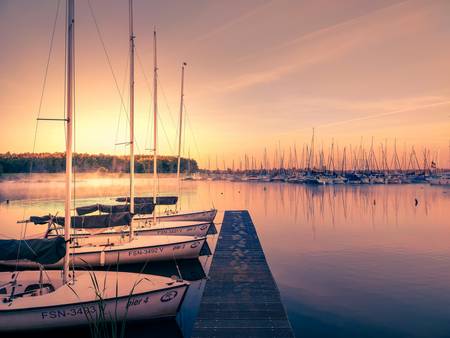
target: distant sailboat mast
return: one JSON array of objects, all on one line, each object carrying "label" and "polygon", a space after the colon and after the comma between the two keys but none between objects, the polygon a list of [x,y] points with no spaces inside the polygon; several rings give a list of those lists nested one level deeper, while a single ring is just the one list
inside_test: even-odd
[{"label": "distant sailboat mast", "polygon": [[65,211],[64,236],[66,243],[66,250],[64,260],[63,283],[67,283],[69,280],[70,244],[71,215],[72,189],[72,154],[73,132],[73,67],[74,45],[74,0],[68,0],[67,5],[67,31],[66,74],[66,103],[67,107],[66,134],[66,163],[65,192]]},{"label": "distant sailboat mast", "polygon": [[183,116],[184,92],[184,80],[185,66],[187,65],[184,61],[182,65],[181,80],[181,89],[180,104],[179,125],[179,130],[178,149],[177,170],[177,179],[179,183],[180,175],[181,155],[182,130],[183,122],[182,124]]},{"label": "distant sailboat mast", "polygon": [[[181,192],[181,183],[180,179],[181,161],[181,144],[182,140],[183,116],[184,94],[184,80],[185,66],[188,65],[184,62],[182,63],[181,80],[181,85],[180,104],[179,125],[178,153],[177,164],[177,177],[178,193],[178,197],[180,200]],[[178,206],[180,206],[181,208],[181,203],[179,201]]]},{"label": "distant sailboat mast", "polygon": [[[135,172],[134,157],[134,55],[135,45],[134,40],[135,38],[133,28],[133,0],[129,0],[129,38],[130,60],[130,85],[129,89],[130,93],[130,100],[129,104],[130,114],[130,176],[130,213],[134,214],[134,207],[135,203],[134,198],[135,193],[134,184],[134,176]],[[130,222],[130,241],[133,237],[133,233],[132,222]]]}]

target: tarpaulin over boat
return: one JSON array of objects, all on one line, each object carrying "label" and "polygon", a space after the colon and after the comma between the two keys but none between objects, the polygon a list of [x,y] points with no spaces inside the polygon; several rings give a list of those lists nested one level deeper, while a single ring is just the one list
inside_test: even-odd
[{"label": "tarpaulin over boat", "polygon": [[[98,215],[84,216],[71,216],[71,228],[103,228],[119,226],[129,225],[133,216],[128,212],[121,212],[117,213],[114,213]],[[51,221],[59,225],[64,226],[65,222],[65,217],[55,217],[50,215],[41,217],[35,216],[30,217],[30,221],[36,224],[43,224],[47,223]]]},{"label": "tarpaulin over boat", "polygon": [[[178,196],[158,196],[156,199],[156,204],[159,205],[169,205],[176,204],[178,200]],[[153,197],[135,197],[134,199],[135,203],[153,203]],[[130,198],[128,197],[120,197],[115,199],[118,202],[130,202]]]},{"label": "tarpaulin over boat", "polygon": [[[84,215],[89,214],[93,212],[99,211],[105,213],[109,213],[130,212],[130,205],[125,204],[123,205],[113,205],[95,204],[97,205],[92,205],[80,207],[76,208],[77,214],[81,216]],[[135,204],[134,209],[134,214],[151,214],[154,210],[154,205],[151,203],[144,204]]]},{"label": "tarpaulin over boat", "polygon": [[52,218],[52,216],[51,215],[47,215],[45,216],[32,216],[30,217],[30,221],[34,223],[34,224],[41,225],[48,223]]},{"label": "tarpaulin over boat", "polygon": [[[103,228],[119,226],[125,225],[129,225],[132,219],[132,215],[128,212],[122,212],[118,213],[114,213],[101,215],[83,216],[71,216],[71,228]],[[64,226],[65,222],[65,217],[55,217],[54,222],[59,225]]]},{"label": "tarpaulin over boat", "polygon": [[78,207],[76,209],[77,214],[81,216],[84,215],[89,214],[95,212],[99,210],[99,205],[97,204],[93,205],[86,206]]},{"label": "tarpaulin over boat", "polygon": [[0,240],[0,260],[8,260],[25,259],[42,264],[52,264],[57,262],[64,257],[66,250],[65,241],[63,237],[55,237],[57,238],[45,239],[13,240]]}]

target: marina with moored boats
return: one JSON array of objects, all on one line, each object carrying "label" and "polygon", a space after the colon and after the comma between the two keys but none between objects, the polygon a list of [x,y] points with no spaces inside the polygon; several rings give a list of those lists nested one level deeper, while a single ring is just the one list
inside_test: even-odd
[{"label": "marina with moored boats", "polygon": [[0,21],[5,29],[0,36],[3,48],[0,65],[5,74],[0,81],[4,118],[0,138],[0,332],[3,337],[181,338],[338,337],[447,337],[450,333],[450,269],[448,209],[450,192],[450,141],[446,148],[449,104],[444,65],[449,30],[444,3],[410,2],[387,4],[374,2],[313,5],[308,2],[247,1],[170,3],[121,0],[117,2],[58,0],[39,3],[8,0],[0,6]]}]

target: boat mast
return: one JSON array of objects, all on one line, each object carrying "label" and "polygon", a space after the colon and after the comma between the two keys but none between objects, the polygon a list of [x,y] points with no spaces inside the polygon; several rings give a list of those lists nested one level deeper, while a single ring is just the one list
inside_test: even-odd
[{"label": "boat mast", "polygon": [[64,260],[63,283],[67,283],[69,279],[70,243],[71,215],[71,204],[72,182],[72,152],[73,130],[73,72],[74,40],[74,0],[67,0],[67,34],[66,67],[66,108],[67,112],[66,129],[66,156],[65,199],[65,212],[64,235],[66,243],[66,250]]},{"label": "boat mast", "polygon": [[156,205],[157,200],[156,196],[157,192],[157,151],[157,69],[158,71],[157,64],[157,44],[156,29],[154,29],[154,91],[153,95],[154,101],[154,140],[153,145],[154,143],[153,162],[153,202],[155,206],[153,213],[153,223],[156,224]]},{"label": "boat mast", "polygon": [[181,82],[181,91],[180,104],[179,125],[179,131],[178,150],[177,171],[177,180],[179,183],[180,173],[181,151],[182,131],[183,108],[184,100],[184,78],[185,66],[187,65],[184,61],[182,65]]},{"label": "boat mast", "polygon": [[[130,100],[129,104],[130,114],[130,176],[130,213],[134,215],[134,207],[135,203],[134,198],[135,191],[134,186],[135,165],[134,152],[134,52],[135,46],[134,39],[135,39],[133,27],[133,0],[129,0],[129,37],[130,67],[130,75],[129,73],[130,80],[130,84],[129,92]],[[133,233],[132,222],[130,222],[130,241],[133,237]]]}]

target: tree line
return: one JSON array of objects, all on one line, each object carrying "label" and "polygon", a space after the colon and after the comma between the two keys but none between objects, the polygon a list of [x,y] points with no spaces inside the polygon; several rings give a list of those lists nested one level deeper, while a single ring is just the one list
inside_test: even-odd
[{"label": "tree line", "polygon": [[[30,172],[39,173],[56,173],[65,171],[65,153],[13,153],[7,152],[0,155],[0,173],[26,173]],[[77,153],[73,155],[73,168],[78,172],[111,172],[115,173],[122,172],[126,173],[129,172],[129,156],[124,156],[101,154],[89,154]],[[153,160],[151,155],[135,155],[135,173],[146,173],[153,172]],[[175,173],[177,169],[177,157],[173,156],[158,156],[158,172],[167,173]],[[189,169],[192,173],[198,170],[197,162],[193,159],[181,158],[180,165],[181,172],[185,172]]]}]

